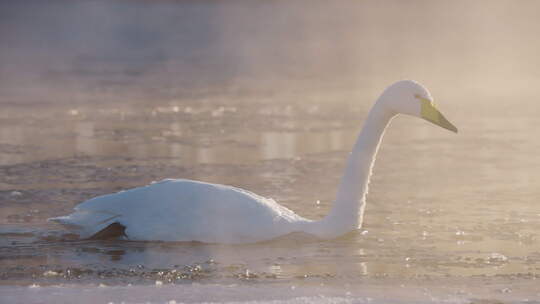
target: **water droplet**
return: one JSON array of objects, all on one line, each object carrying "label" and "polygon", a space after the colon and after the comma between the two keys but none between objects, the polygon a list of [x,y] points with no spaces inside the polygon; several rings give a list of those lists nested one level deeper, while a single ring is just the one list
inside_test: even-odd
[{"label": "water droplet", "polygon": [[59,274],[60,273],[53,271],[49,270],[43,273],[43,275],[47,277],[49,277],[58,276]]},{"label": "water droplet", "polygon": [[9,194],[12,196],[20,196],[23,194],[21,192],[17,191],[13,191]]},{"label": "water droplet", "polygon": [[225,108],[224,107],[220,107],[217,109],[212,111],[211,115],[214,117],[217,117],[222,116],[225,110]]},{"label": "water droplet", "polygon": [[498,253],[492,253],[489,257],[489,261],[495,262],[496,261],[500,262],[504,262],[508,260],[508,259],[505,255]]}]

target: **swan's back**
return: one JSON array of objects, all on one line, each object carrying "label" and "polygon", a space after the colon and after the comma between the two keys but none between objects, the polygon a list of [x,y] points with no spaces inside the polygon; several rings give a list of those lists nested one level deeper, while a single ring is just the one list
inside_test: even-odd
[{"label": "swan's back", "polygon": [[94,198],[84,202],[75,207],[75,213],[65,217],[57,218],[56,221],[79,228],[85,236],[89,236],[113,223],[119,223],[126,227],[125,233],[129,239],[138,240],[187,241],[242,243],[269,239],[295,230],[295,224],[304,220],[285,207],[279,205],[274,200],[262,197],[245,190],[229,186],[179,179],[181,180],[166,180],[146,186]]}]

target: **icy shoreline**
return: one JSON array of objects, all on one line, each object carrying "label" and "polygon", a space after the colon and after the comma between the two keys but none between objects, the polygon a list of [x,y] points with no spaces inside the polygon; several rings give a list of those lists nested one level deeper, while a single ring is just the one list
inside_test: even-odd
[{"label": "icy shoreline", "polygon": [[506,303],[540,303],[540,291],[536,280],[493,278],[464,278],[445,281],[445,284],[440,281],[406,282],[375,281],[371,282],[343,282],[335,284],[297,282],[293,283],[256,283],[234,284],[169,284],[159,281],[152,285],[115,285],[111,286],[102,284],[67,284],[43,286],[36,285],[26,286],[4,285],[0,286],[0,303],[111,303],[273,303],[369,303],[373,304],[386,303],[408,304],[441,303],[481,303],[485,304]]},{"label": "icy shoreline", "polygon": [[436,296],[422,289],[390,289],[386,286],[351,286],[340,288],[320,286],[257,285],[225,285],[203,284],[175,285],[163,285],[158,283],[154,286],[115,286],[93,285],[68,285],[40,287],[35,285],[27,287],[21,286],[0,286],[0,303],[7,303],[169,303],[313,303],[470,303],[463,295]]}]

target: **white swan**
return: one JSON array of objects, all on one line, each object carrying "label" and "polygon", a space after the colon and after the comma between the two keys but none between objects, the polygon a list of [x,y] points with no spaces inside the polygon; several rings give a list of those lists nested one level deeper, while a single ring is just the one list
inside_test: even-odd
[{"label": "white swan", "polygon": [[386,127],[394,116],[401,113],[422,118],[456,133],[457,129],[434,106],[430,93],[422,85],[410,80],[395,82],[385,90],[372,107],[351,153],[331,212],[321,220],[314,221],[303,218],[272,200],[235,187],[181,179],[175,180],[169,179],[146,186],[97,197],[84,202],[75,207],[75,212],[69,215],[49,219],[79,231],[79,235],[84,238],[95,236],[122,236],[130,240],[194,241],[210,243],[245,243],[263,241],[294,232],[304,232],[323,238],[331,238],[339,236],[361,226],[365,204],[365,198],[375,156]]}]

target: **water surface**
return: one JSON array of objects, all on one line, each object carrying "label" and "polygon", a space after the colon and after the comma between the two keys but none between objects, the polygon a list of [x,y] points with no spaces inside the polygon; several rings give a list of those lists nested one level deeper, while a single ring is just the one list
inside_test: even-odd
[{"label": "water surface", "polygon": [[[363,39],[328,48],[335,31],[301,36],[319,21],[351,38],[352,31],[346,23],[310,12],[302,22],[283,13],[298,6],[274,3],[278,16],[295,29],[289,36],[277,25],[270,34],[261,23],[268,8],[257,5],[242,8],[236,1],[226,5],[163,2],[142,14],[146,29],[135,29],[140,40],[147,28],[162,29],[182,23],[173,12],[191,11],[190,16],[220,16],[224,29],[210,22],[186,32],[187,42],[158,35],[157,42],[166,42],[162,53],[156,48],[125,52],[125,56],[111,56],[129,44],[150,43],[135,39],[115,45],[104,44],[90,54],[70,35],[53,37],[69,47],[65,65],[46,60],[24,73],[5,61],[3,78],[9,79],[2,94],[0,117],[0,285],[104,284],[109,285],[144,284],[260,284],[358,286],[364,284],[388,287],[412,285],[436,289],[446,285],[445,294],[461,294],[468,299],[483,290],[482,297],[499,298],[514,291],[515,299],[540,299],[540,290],[533,282],[540,277],[540,214],[538,173],[540,169],[537,105],[530,69],[498,39],[515,37],[503,31],[500,38],[473,23],[477,16],[489,25],[499,24],[483,15],[481,8],[469,7],[468,15],[461,15],[458,5],[442,8],[425,4],[407,11],[410,16],[431,16],[422,22],[400,32],[414,42],[434,45],[431,58],[403,42],[395,27],[409,19],[387,18],[383,6],[350,4],[332,9],[343,12],[348,8],[362,15],[366,26],[354,30]],[[329,241],[294,235],[263,243],[231,246],[214,244],[76,240],[60,227],[46,222],[47,218],[69,213],[75,204],[95,196],[147,184],[165,178],[187,178],[238,186],[272,198],[307,218],[318,219],[328,213],[348,153],[377,94],[392,81],[407,77],[415,78],[429,86],[441,110],[461,131],[457,135],[410,117],[396,117],[387,132],[372,177],[363,228]],[[436,24],[440,33],[449,33],[458,26],[471,26],[466,37],[447,36],[450,42],[469,41],[460,52],[440,46],[438,35],[430,36]],[[263,32],[272,40],[291,42],[276,47],[283,57],[257,52],[272,44],[255,34]],[[522,72],[500,86],[510,69],[507,64],[488,71],[493,62],[510,62]],[[239,31],[241,37],[253,37],[253,44],[242,44],[234,32],[246,24],[255,24],[254,33]],[[523,14],[523,37],[535,31],[525,9],[511,8]],[[139,14],[146,2],[117,3],[133,9],[130,14]],[[8,34],[13,49],[30,50],[20,39]],[[132,28],[121,18],[103,27],[117,29]],[[393,43],[402,57],[383,52],[386,43]],[[16,14],[9,21],[19,25],[23,10],[9,6]],[[235,19],[237,10],[250,9],[252,16]],[[473,62],[467,72],[454,68],[455,64]],[[390,1],[392,15],[404,8]],[[297,62],[303,50],[312,50],[303,61]],[[493,7],[504,12],[504,2],[494,2]],[[215,66],[199,59],[211,58],[222,65]],[[498,52],[480,57],[493,45]],[[12,51],[9,60],[17,60],[22,54]],[[152,16],[168,11],[162,22]],[[15,79],[33,89],[25,92]],[[344,69],[351,62],[357,62],[358,68]],[[365,10],[370,9],[382,20],[369,15]],[[85,14],[97,14],[99,5]],[[46,50],[42,56],[57,58]],[[387,39],[379,39],[377,28]],[[308,65],[312,70],[297,72]],[[505,20],[516,21],[510,13]],[[75,5],[70,12],[81,12]]]}]

